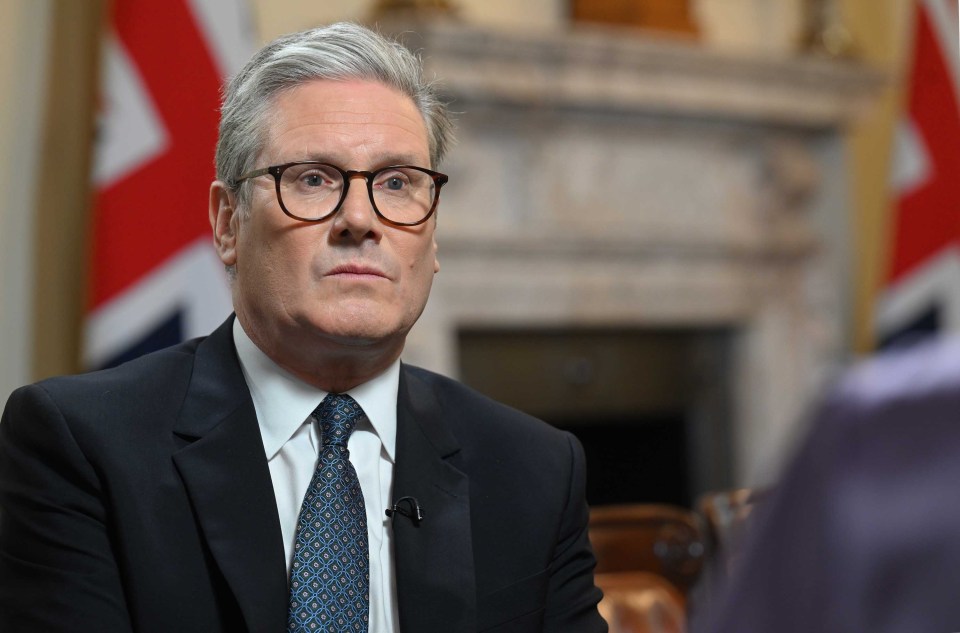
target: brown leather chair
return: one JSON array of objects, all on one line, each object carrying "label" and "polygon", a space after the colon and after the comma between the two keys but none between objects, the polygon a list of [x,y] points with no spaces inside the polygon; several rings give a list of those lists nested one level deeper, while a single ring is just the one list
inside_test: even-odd
[{"label": "brown leather chair", "polygon": [[632,571],[645,571],[661,576],[676,586],[684,595],[690,589],[698,577],[703,565],[705,550],[703,531],[699,517],[691,511],[675,506],[655,504],[599,506],[591,509],[590,524],[590,538],[598,561],[596,573]]},{"label": "brown leather chair", "polygon": [[684,607],[685,602],[684,597],[676,587],[660,576],[647,572],[614,572],[595,576],[597,584],[603,591],[604,596],[599,605],[600,612],[609,625],[611,633],[684,633],[686,622]]},{"label": "brown leather chair", "polygon": [[685,609],[687,594],[697,580],[703,567],[705,552],[704,534],[700,519],[694,512],[674,506],[655,504],[637,504],[633,505],[601,506],[591,509],[590,538],[597,558],[596,579],[605,596],[599,608],[611,627],[611,633],[683,633],[686,623]]}]

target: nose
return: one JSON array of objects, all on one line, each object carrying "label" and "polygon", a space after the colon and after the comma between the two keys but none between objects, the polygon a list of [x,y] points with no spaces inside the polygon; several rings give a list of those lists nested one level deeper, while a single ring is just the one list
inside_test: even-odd
[{"label": "nose", "polygon": [[360,174],[351,174],[348,179],[349,185],[346,196],[334,217],[332,228],[333,235],[341,239],[347,239],[358,242],[367,239],[379,240],[382,228],[369,196],[364,175]]}]

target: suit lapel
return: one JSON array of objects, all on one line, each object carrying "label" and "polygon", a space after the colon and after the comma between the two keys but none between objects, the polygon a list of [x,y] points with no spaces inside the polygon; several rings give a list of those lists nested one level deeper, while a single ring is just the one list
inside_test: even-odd
[{"label": "suit lapel", "polygon": [[250,630],[284,630],[286,622],[287,586],[281,534],[275,498],[254,408],[233,347],[232,318],[199,345],[196,353],[194,373],[174,433],[189,444],[174,454],[173,459],[186,487],[198,522],[215,561],[233,593]]},{"label": "suit lapel", "polygon": [[404,631],[440,631],[451,633],[476,630],[476,594],[472,545],[468,477],[450,463],[450,458],[459,452],[459,445],[444,421],[439,401],[430,384],[419,375],[404,367],[401,376],[398,401],[397,457],[394,486],[394,499],[409,496],[415,497],[424,511],[424,519],[418,526],[404,516],[394,516],[393,527],[400,629]]}]

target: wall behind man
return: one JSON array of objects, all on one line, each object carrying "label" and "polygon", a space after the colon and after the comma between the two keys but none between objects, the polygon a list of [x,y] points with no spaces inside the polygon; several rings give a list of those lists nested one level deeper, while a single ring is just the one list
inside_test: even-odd
[{"label": "wall behind man", "polygon": [[0,102],[0,200],[0,391],[4,396],[13,388],[31,379],[32,361],[32,290],[34,279],[32,235],[34,231],[36,188],[41,175],[39,150],[46,75],[47,38],[52,6],[50,0],[4,0],[0,5],[0,92],[4,97]]},{"label": "wall behind man", "polygon": [[853,351],[862,354],[873,350],[875,343],[873,320],[875,299],[883,279],[890,239],[891,195],[889,182],[891,151],[894,128],[902,110],[904,74],[911,43],[913,3],[909,0],[844,0],[842,4],[845,23],[849,26],[859,57],[887,71],[891,79],[890,85],[873,110],[850,130],[848,141],[851,156],[850,177],[853,192],[851,224],[857,229],[849,249],[855,266],[854,295],[851,299],[853,316]]},{"label": "wall behind man", "polygon": [[[891,83],[874,109],[849,129],[847,144],[850,159],[847,165],[851,190],[849,213],[838,213],[837,223],[853,228],[842,231],[844,252],[839,255],[849,261],[843,268],[853,270],[852,292],[841,318],[853,354],[872,352],[874,344],[873,320],[874,300],[882,280],[889,240],[890,191],[888,186],[893,129],[900,112],[903,96],[901,86],[905,63],[910,44],[912,0],[819,0],[820,7],[849,31],[852,55],[889,73]],[[331,0],[321,3],[304,0],[253,0],[262,41],[267,41],[280,34],[338,20],[366,20],[383,0]],[[564,0],[531,0],[521,3],[510,0],[458,0],[449,3],[456,6],[459,17],[474,24],[521,30],[562,29],[568,27],[571,2]],[[799,0],[763,0],[766,16],[779,15],[772,5],[784,5],[779,13],[789,17],[788,5],[801,12],[802,5],[813,6],[817,1]],[[734,4],[730,1],[689,0],[691,7],[710,4],[723,10],[723,3]]]},{"label": "wall behind man", "polygon": [[94,112],[99,61],[98,55],[101,20],[107,0],[3,0],[0,4],[0,87],[4,96],[0,110],[0,217],[0,399],[17,386],[45,376],[78,371],[81,320],[85,298],[90,149],[94,132]]},{"label": "wall behind man", "polygon": [[[91,112],[95,61],[95,36],[105,0],[3,0],[0,6],[0,86],[6,95],[0,110],[0,181],[4,195],[0,202],[0,351],[0,391],[4,396],[15,386],[40,377],[79,370],[80,320],[84,298],[87,200],[81,185],[88,180],[88,159],[83,155],[85,142],[92,136]],[[847,256],[858,258],[856,318],[851,326],[860,349],[869,347],[869,316],[872,294],[883,258],[890,132],[899,105],[900,93],[891,89],[881,106],[852,133],[855,232]],[[910,0],[836,0],[861,56],[899,76],[908,33]],[[262,42],[285,32],[342,19],[365,20],[379,0],[250,0]],[[515,30],[561,29],[567,27],[569,6],[565,0],[455,0],[461,18],[478,25]],[[40,181],[37,164],[57,163],[56,177]]]},{"label": "wall behind man", "polygon": [[[306,0],[253,0],[261,40],[266,42],[282,34],[300,30],[321,24],[344,20],[367,21],[379,4],[390,4],[377,0],[328,0],[321,2]],[[456,0],[448,4],[455,6],[455,15],[472,24],[494,27],[532,30],[562,27],[567,21],[568,3],[564,0],[525,0],[521,3],[514,0]]]}]

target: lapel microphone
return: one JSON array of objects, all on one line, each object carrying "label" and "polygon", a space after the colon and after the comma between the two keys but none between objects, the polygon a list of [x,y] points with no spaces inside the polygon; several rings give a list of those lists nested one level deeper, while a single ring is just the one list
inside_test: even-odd
[{"label": "lapel microphone", "polygon": [[410,496],[406,496],[399,499],[389,508],[385,510],[386,516],[393,518],[397,514],[407,517],[416,527],[423,519],[424,515],[423,510],[415,497]]}]

